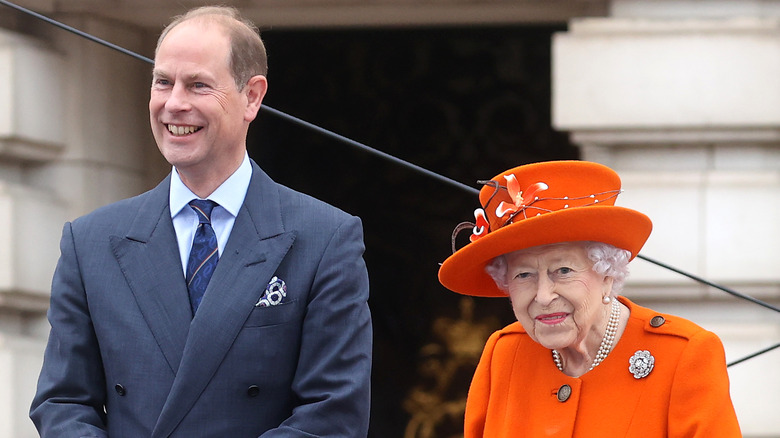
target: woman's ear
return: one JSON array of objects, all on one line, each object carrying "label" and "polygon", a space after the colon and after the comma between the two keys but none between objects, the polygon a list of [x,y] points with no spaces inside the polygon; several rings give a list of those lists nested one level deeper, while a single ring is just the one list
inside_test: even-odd
[{"label": "woman's ear", "polygon": [[603,289],[606,293],[601,296],[607,296],[611,295],[612,288],[614,281],[614,277],[610,276],[604,276],[603,281],[603,285],[604,289]]}]

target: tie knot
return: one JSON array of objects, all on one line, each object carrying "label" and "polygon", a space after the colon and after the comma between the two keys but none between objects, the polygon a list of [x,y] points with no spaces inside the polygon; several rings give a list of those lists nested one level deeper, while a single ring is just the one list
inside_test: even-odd
[{"label": "tie knot", "polygon": [[210,218],[213,208],[218,205],[216,202],[209,200],[204,200],[196,199],[189,203],[190,207],[195,211],[198,217],[200,223],[210,223]]}]

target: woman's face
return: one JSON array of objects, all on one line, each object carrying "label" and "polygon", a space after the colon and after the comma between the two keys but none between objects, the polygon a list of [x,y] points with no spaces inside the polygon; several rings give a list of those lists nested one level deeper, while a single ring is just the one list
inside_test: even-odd
[{"label": "woman's face", "polygon": [[587,256],[584,244],[570,243],[539,246],[507,254],[507,285],[515,316],[533,340],[550,349],[561,349],[581,343],[589,333],[598,334],[607,313],[601,299],[610,293],[613,278],[597,274],[592,269],[592,263]]}]

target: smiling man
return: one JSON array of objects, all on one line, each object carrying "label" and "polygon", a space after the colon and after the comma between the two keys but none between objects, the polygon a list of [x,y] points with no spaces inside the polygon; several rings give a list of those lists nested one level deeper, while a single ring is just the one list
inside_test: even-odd
[{"label": "smiling man", "polygon": [[[243,73],[231,71],[231,37],[226,33],[230,23],[218,24],[224,17],[202,16],[187,20],[167,31],[157,47],[149,107],[152,131],[161,153],[177,170],[184,183],[200,196],[207,196],[238,168],[246,152],[246,137],[249,124],[255,118],[267,89],[265,63],[257,63],[257,74],[245,78],[233,76]],[[251,40],[255,34],[248,29],[242,29],[252,35],[244,35]]]},{"label": "smiling man", "polygon": [[265,49],[255,27],[231,8],[206,6],[175,19],[161,34],[156,51],[149,105],[151,129],[161,153],[172,166],[171,174],[150,192],[102,208],[65,225],[60,246],[61,255],[53,280],[49,317],[51,331],[31,415],[42,437],[359,437],[367,435],[370,396],[371,338],[367,273],[362,256],[364,249],[360,219],[274,182],[247,156],[246,131],[258,112],[268,87]]}]

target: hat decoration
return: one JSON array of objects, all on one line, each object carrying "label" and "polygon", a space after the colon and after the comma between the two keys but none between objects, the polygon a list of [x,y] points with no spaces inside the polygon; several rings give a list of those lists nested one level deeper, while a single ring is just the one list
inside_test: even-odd
[{"label": "hat decoration", "polygon": [[[504,223],[504,225],[511,222],[515,215],[521,213],[525,213],[526,208],[538,200],[536,193],[548,189],[548,185],[542,182],[537,182],[524,191],[519,190],[520,186],[515,176],[511,174],[504,176],[506,180],[507,184],[505,188],[508,192],[512,200],[511,204],[502,200],[496,210],[496,216],[502,218],[509,212],[510,215]],[[472,242],[482,237],[488,233],[490,224],[487,220],[484,209],[478,208],[474,213],[476,221],[473,233],[469,240]],[[494,196],[501,187],[497,181],[491,180],[487,181],[477,181],[481,184],[495,187]]]},{"label": "hat decoration", "polygon": [[[631,258],[635,257],[649,235],[652,225],[649,219],[640,212],[614,205],[617,196],[622,193],[620,179],[614,171],[600,164],[582,161],[554,161],[524,165],[506,171],[487,181],[477,181],[483,185],[479,195],[481,206],[474,211],[475,223],[463,222],[456,227],[452,236],[452,254],[442,265],[439,272],[440,282],[447,288],[463,294],[481,296],[504,296],[484,269],[493,258],[514,251],[547,244],[580,241],[604,242],[631,252]],[[470,229],[469,243],[456,250],[456,237],[465,229]]]},{"label": "hat decoration", "polygon": [[[552,210],[531,206],[538,201],[558,200],[575,202],[582,200],[591,201],[577,206],[593,205],[605,200],[617,197],[623,190],[612,190],[601,193],[572,198],[567,197],[559,198],[541,198],[536,194],[549,188],[545,182],[534,183],[524,191],[519,190],[520,186],[514,174],[502,175],[506,180],[506,186],[501,186],[496,180],[479,180],[479,184],[490,186],[495,188],[494,194],[490,197],[491,201],[500,188],[506,190],[513,202],[501,201],[495,210],[495,217],[502,219],[509,214],[500,226],[502,227],[513,223],[516,216],[522,214],[523,219],[528,219],[528,209],[537,210],[535,215],[539,215],[543,212],[551,212]],[[475,223],[465,222],[460,224],[454,229],[452,241],[454,254],[455,250],[455,240],[458,234],[465,228],[472,228],[472,234],[469,238],[471,243],[486,235],[491,231],[489,222],[484,208],[478,208],[474,211]],[[569,203],[562,208],[570,208]]]}]

